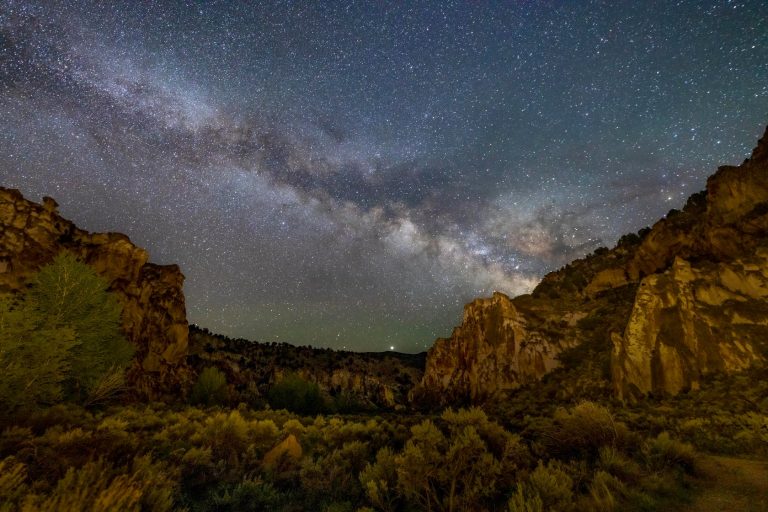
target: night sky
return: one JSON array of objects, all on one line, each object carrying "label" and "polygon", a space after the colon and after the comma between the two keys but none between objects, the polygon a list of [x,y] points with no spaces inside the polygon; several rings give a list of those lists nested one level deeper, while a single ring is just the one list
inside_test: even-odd
[{"label": "night sky", "polygon": [[498,290],[513,295],[528,292],[545,273],[653,222],[700,189],[719,164],[738,164],[748,155],[768,120],[768,6],[764,0],[747,1],[405,2],[394,3],[279,2],[247,7],[245,2],[37,2],[0,0],[0,185],[17,188],[34,201],[48,194],[60,202],[60,212],[86,230],[125,232],[158,263],[178,263],[183,270],[189,320],[219,333],[259,340],[365,350],[422,351],[459,322],[463,303]]}]

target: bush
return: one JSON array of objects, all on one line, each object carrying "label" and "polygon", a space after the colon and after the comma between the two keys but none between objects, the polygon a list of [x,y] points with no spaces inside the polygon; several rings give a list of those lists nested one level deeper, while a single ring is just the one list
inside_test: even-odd
[{"label": "bush", "polygon": [[646,442],[643,448],[643,452],[649,467],[654,470],[661,470],[674,468],[678,467],[689,473],[694,473],[696,465],[696,452],[692,445],[672,439],[668,432],[665,431],[660,433],[657,437]]},{"label": "bush", "polygon": [[121,330],[121,320],[122,308],[114,295],[107,292],[109,283],[89,266],[79,261],[70,253],[62,252],[48,265],[44,266],[35,277],[27,294],[27,299],[45,318],[47,323],[54,327],[67,327],[74,331],[77,343],[71,352],[70,392],[78,398],[83,398],[113,366],[125,366],[133,356],[134,348],[124,337]]},{"label": "bush", "polygon": [[556,453],[568,457],[579,457],[594,460],[597,456],[600,448],[607,446],[617,447],[628,432],[623,424],[615,421],[610,411],[606,408],[592,402],[585,401],[569,410],[560,409],[554,414],[555,425],[549,439],[553,444],[552,448]]},{"label": "bush", "polygon": [[56,510],[61,511],[72,511],[87,510],[108,512],[114,510],[139,512],[141,510],[156,512],[170,512],[174,508],[175,483],[166,476],[166,470],[153,464],[148,457],[134,459],[133,469],[128,472],[117,470],[102,460],[87,463],[81,468],[70,468],[49,494],[28,494],[23,501],[23,510],[31,512]]},{"label": "bush", "polygon": [[198,404],[207,406],[224,404],[228,397],[228,392],[226,376],[221,371],[214,367],[206,367],[200,374],[190,393],[190,402],[193,404]]},{"label": "bush", "polygon": [[516,487],[516,493],[512,496],[508,502],[508,508],[509,512],[544,512],[544,506],[541,497],[537,494],[526,494],[521,484]]},{"label": "bush", "polygon": [[529,476],[526,486],[527,494],[539,496],[544,507],[544,510],[555,512],[568,509],[572,501],[573,495],[573,482],[569,475],[551,461],[545,466],[540,460],[537,467]]},{"label": "bush", "polygon": [[274,385],[268,392],[268,398],[270,406],[275,409],[286,409],[290,411],[305,415],[314,415],[322,412],[325,408],[325,403],[317,384],[308,381],[294,374],[289,374],[282,380]]},{"label": "bush", "polygon": [[497,500],[502,492],[509,488],[519,464],[527,462],[528,454],[518,437],[506,432],[502,427],[488,419],[484,412],[479,409],[453,411],[449,409],[444,412],[439,425],[428,419],[412,427],[410,438],[401,452],[394,455],[387,449],[378,451],[376,464],[368,465],[361,474],[361,479],[371,503],[381,510],[394,510],[401,499],[417,509],[452,510],[473,510],[484,509]]}]

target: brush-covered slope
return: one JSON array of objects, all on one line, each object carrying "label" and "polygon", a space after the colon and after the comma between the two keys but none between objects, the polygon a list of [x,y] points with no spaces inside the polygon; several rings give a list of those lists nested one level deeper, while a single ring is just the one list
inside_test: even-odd
[{"label": "brush-covered slope", "polygon": [[137,247],[124,235],[116,233],[90,233],[79,228],[58,214],[55,200],[46,197],[41,205],[25,199],[19,191],[0,187],[0,293],[13,292],[23,287],[26,280],[61,251],[69,251],[90,265],[110,283],[110,290],[115,293],[123,307],[122,321],[124,333],[137,349],[136,363],[128,370],[128,381],[139,396],[153,399],[168,395],[177,397],[188,386],[191,375],[185,361],[187,353],[188,333],[184,295],[182,289],[184,277],[177,265],[162,266],[149,263],[148,253],[144,249]]},{"label": "brush-covered slope", "polygon": [[511,299],[499,293],[488,299],[479,299],[466,306],[462,322],[447,339],[438,339],[428,353],[425,374],[414,396],[428,396],[442,401],[459,400],[479,401],[503,393],[538,379],[560,365],[562,353],[586,344],[603,353],[611,351],[610,374],[617,397],[626,398],[657,392],[674,394],[697,386],[702,376],[716,371],[735,372],[768,359],[768,130],[751,156],[740,167],[723,166],[708,180],[706,190],[691,196],[682,212],[674,210],[651,228],[623,237],[612,250],[602,249],[546,276],[532,294]]},{"label": "brush-covered slope", "polygon": [[407,404],[408,393],[422,377],[425,363],[425,354],[406,354],[394,352],[364,353],[296,346],[285,343],[260,343],[242,339],[232,339],[211,333],[195,326],[190,326],[190,363],[200,371],[207,366],[216,367],[224,372],[237,400],[246,402],[263,399],[272,387],[289,375],[295,375],[307,381],[317,384],[328,399],[342,399],[350,408],[371,409],[396,409]]}]

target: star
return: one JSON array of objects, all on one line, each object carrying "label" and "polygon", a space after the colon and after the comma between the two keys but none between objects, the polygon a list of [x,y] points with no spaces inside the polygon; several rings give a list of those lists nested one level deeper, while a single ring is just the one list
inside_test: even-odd
[{"label": "star", "polygon": [[721,2],[684,0],[648,9],[640,3],[579,2],[553,6],[527,2],[478,5],[463,2],[317,4],[224,2],[190,6],[183,3],[7,0],[0,5],[0,185],[18,188],[29,198],[56,197],[62,214],[89,231],[124,231],[158,263],[179,263],[186,277],[184,288],[189,321],[232,337],[359,350],[420,352],[460,321],[462,304],[497,290],[513,295],[529,292],[544,274],[650,224],[684,202],[720,164],[742,162],[765,124],[768,73],[763,0],[746,0],[730,6]]}]

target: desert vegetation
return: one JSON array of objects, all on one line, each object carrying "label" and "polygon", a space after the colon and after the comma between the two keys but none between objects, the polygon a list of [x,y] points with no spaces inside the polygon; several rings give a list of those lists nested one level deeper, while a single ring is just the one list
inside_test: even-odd
[{"label": "desert vegetation", "polygon": [[[225,372],[213,365],[201,367],[188,395],[173,403],[138,403],[127,394],[122,376],[132,351],[119,332],[120,307],[91,269],[71,256],[61,256],[42,269],[22,294],[4,297],[0,309],[0,362],[4,373],[0,393],[4,412],[0,420],[0,510],[299,511],[303,510],[334,511],[589,511],[674,509],[689,498],[701,451],[732,454],[768,455],[768,375],[759,367],[741,375],[711,377],[700,389],[674,397],[655,397],[630,405],[613,401],[606,373],[609,341],[603,336],[562,356],[562,366],[539,382],[482,407],[400,410],[345,407],[343,395],[333,395],[297,373],[286,373],[263,392],[251,390],[258,400],[242,401]],[[600,309],[582,321],[582,329],[602,332],[617,312]]]}]

